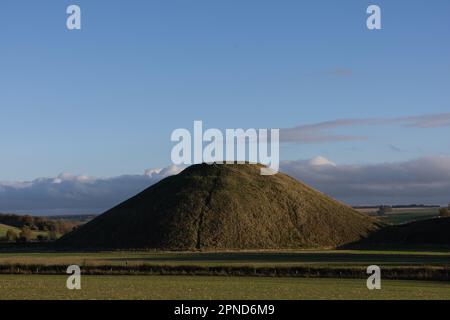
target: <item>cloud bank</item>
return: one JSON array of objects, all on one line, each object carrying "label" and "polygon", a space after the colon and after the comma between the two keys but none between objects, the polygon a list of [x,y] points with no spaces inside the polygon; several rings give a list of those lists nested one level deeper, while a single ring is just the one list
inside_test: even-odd
[{"label": "cloud bank", "polygon": [[281,166],[284,172],[303,181],[319,190],[340,200],[353,205],[392,204],[446,204],[450,202],[450,156],[438,156],[436,157],[426,157],[404,162],[397,162],[363,165],[337,165],[321,157],[312,160],[284,161]]},{"label": "cloud bank", "polygon": [[364,140],[368,137],[351,135],[340,135],[329,132],[334,129],[355,126],[370,126],[395,125],[403,127],[428,129],[433,128],[447,127],[450,126],[450,113],[443,113],[439,114],[432,114],[417,116],[390,118],[376,118],[354,119],[340,119],[312,124],[302,125],[291,128],[285,128],[280,130],[280,141],[292,143],[313,143],[332,142],[347,141]]},{"label": "cloud bank", "polygon": [[[323,157],[306,160],[288,161],[281,162],[281,171],[286,173],[337,199],[353,205],[392,204],[445,204],[450,202],[450,156],[438,156],[415,159],[410,161],[363,165],[338,165]],[[108,209],[166,177],[180,172],[182,168],[174,166],[164,168],[147,170],[143,175],[126,175],[110,178],[96,178],[83,175],[77,176],[62,174],[53,178],[42,178],[29,182],[0,182],[0,212],[9,212],[39,214],[67,214],[100,213]]]},{"label": "cloud bank", "polygon": [[41,178],[28,182],[0,182],[0,212],[11,212],[50,215],[61,214],[73,214],[100,213],[114,206],[168,176],[180,173],[182,167],[170,166],[162,169],[151,169],[140,175],[125,175],[109,178],[98,178],[82,175],[76,176],[68,174],[62,174],[53,178]]}]

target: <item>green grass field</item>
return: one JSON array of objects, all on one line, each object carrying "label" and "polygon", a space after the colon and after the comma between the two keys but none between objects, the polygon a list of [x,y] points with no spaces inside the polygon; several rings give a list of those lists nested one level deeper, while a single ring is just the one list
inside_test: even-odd
[{"label": "green grass field", "polygon": [[2,224],[0,224],[0,238],[5,237],[8,230],[12,230],[18,234],[20,233],[20,229],[10,226]]},{"label": "green grass field", "polygon": [[419,221],[439,217],[438,209],[430,208],[432,209],[417,209],[413,210],[409,209],[401,210],[397,210],[392,213],[388,214],[381,219],[385,221],[392,224],[401,224],[410,222],[415,221]]},{"label": "green grass field", "polygon": [[[223,276],[153,275],[138,275],[132,276],[120,275],[82,276],[82,291],[74,291],[66,289],[66,275],[32,275],[26,274],[16,275],[0,274],[0,299],[450,299],[450,282],[383,280],[381,291],[368,291],[365,279],[345,279],[323,278]],[[196,266],[253,266],[257,267],[314,266],[324,266],[331,269],[340,266],[348,267],[375,264],[385,267],[418,266],[450,266],[450,251],[427,252],[417,251],[402,251],[306,250],[275,252],[266,251],[244,252],[103,252],[93,253],[55,253],[51,252],[31,253],[0,253],[0,265],[16,264],[45,265],[64,265],[77,264],[81,266],[98,266],[102,265],[115,266],[151,265]]]},{"label": "green grass field", "polygon": [[0,299],[441,299],[450,300],[450,283],[444,283],[412,281],[382,281],[382,289],[371,291],[367,289],[365,280],[316,279],[280,278],[231,277],[153,276],[83,276],[81,282],[82,289],[74,291],[66,288],[66,276],[14,275],[0,275]]},{"label": "green grass field", "polygon": [[[424,220],[439,217],[439,208],[403,208],[401,209],[395,209],[391,212],[379,217],[381,221],[391,224],[402,224],[410,222]],[[377,209],[367,210],[360,210],[359,211],[367,213],[374,215]]]},{"label": "green grass field", "polygon": [[61,265],[65,264],[92,265],[184,265],[215,266],[222,266],[226,265],[237,266],[291,266],[314,265],[355,266],[375,264],[387,266],[438,265],[450,266],[450,251],[389,251],[335,250],[305,250],[303,251],[290,251],[274,252],[268,251],[246,252],[138,252],[128,251],[88,253],[53,253],[49,252],[33,253],[0,253],[0,265],[9,264],[24,264]]}]

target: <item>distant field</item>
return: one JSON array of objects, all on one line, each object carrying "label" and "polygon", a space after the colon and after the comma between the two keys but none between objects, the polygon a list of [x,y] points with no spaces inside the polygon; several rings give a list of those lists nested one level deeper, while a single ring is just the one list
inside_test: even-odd
[{"label": "distant field", "polygon": [[[5,237],[8,230],[12,230],[16,232],[17,235],[19,235],[21,231],[20,229],[15,227],[2,224],[0,224],[0,238]],[[40,231],[32,231],[33,237],[32,239],[35,239],[40,235],[48,236],[48,232]]]},{"label": "distant field", "polygon": [[[393,212],[384,215],[379,217],[383,221],[392,224],[402,224],[414,221],[424,220],[437,217],[439,216],[439,208],[402,208],[400,209],[393,209]],[[370,215],[375,215],[378,208],[371,208],[369,209],[358,209],[358,211],[366,213]]]},{"label": "distant field", "polygon": [[88,265],[176,265],[221,266],[291,266],[314,265],[353,266],[373,264],[388,266],[402,266],[421,265],[450,266],[450,251],[397,251],[343,250],[306,250],[302,251],[288,251],[276,252],[266,251],[244,252],[138,252],[128,251],[88,253],[53,253],[49,252],[35,253],[0,253],[0,265],[11,264],[59,265],[69,264]]},{"label": "distant field", "polygon": [[402,210],[397,210],[392,213],[388,214],[381,218],[384,221],[393,224],[402,224],[414,221],[426,220],[427,219],[434,218],[439,216],[438,209],[417,209],[413,210],[406,209]]},{"label": "distant field", "polygon": [[66,276],[50,276],[28,275],[19,276],[9,275],[0,275],[0,299],[149,299],[435,299],[450,300],[450,283],[442,283],[414,281],[382,281],[382,289],[373,291],[367,289],[365,280],[277,278],[234,277],[220,277],[162,276],[83,276],[81,282],[82,289],[77,291],[67,290],[66,285]]}]

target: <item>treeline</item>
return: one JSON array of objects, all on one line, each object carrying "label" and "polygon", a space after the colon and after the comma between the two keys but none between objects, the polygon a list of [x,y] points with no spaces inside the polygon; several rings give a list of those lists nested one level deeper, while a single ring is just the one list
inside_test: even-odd
[{"label": "treeline", "polygon": [[52,219],[44,217],[37,217],[26,215],[22,216],[13,214],[0,214],[0,224],[12,227],[13,228],[7,230],[4,238],[0,240],[11,242],[47,241],[54,240],[63,235],[71,231],[79,225],[79,223],[73,221],[62,219]]},{"label": "treeline", "polygon": [[0,238],[0,242],[17,242],[21,243],[34,241],[41,242],[52,240],[57,240],[58,236],[55,231],[45,233],[45,232],[38,234],[34,233],[29,227],[24,226],[18,231],[12,228],[7,230],[5,236]]}]

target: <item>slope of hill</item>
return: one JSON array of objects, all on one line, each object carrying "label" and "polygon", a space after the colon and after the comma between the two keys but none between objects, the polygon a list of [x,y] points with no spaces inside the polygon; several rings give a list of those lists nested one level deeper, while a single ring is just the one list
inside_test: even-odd
[{"label": "slope of hill", "polygon": [[0,223],[5,225],[20,229],[25,226],[28,227],[37,233],[45,234],[49,233],[46,231],[54,231],[59,234],[63,234],[67,233],[82,222],[72,221],[63,217],[59,218],[55,217],[51,218],[50,217],[34,216],[27,215],[9,214],[0,213]]},{"label": "slope of hill", "polygon": [[[2,224],[0,224],[0,241],[2,241],[5,237],[8,230],[12,230],[13,231],[18,235],[21,233],[21,229],[13,226]],[[48,237],[48,232],[44,231],[37,231],[31,230],[31,239],[29,240],[35,240],[39,237],[38,236]]]},{"label": "slope of hill", "polygon": [[400,225],[390,226],[380,229],[372,234],[367,238],[355,244],[357,246],[362,246],[393,245],[435,245],[450,246],[450,218],[433,218],[435,219],[423,220]]},{"label": "slope of hill", "polygon": [[273,176],[260,176],[260,165],[244,164],[234,164],[212,165],[202,164],[189,167],[179,174],[165,179],[115,207],[57,241],[58,246],[88,249],[149,248],[185,250],[206,249],[264,249],[332,247],[359,240],[378,227],[370,217],[332,199],[286,175],[279,173]]},{"label": "slope of hill", "polygon": [[21,231],[21,230],[15,227],[6,225],[4,224],[0,224],[0,238],[1,238],[5,237],[8,230],[11,230],[17,233],[18,235]]}]

